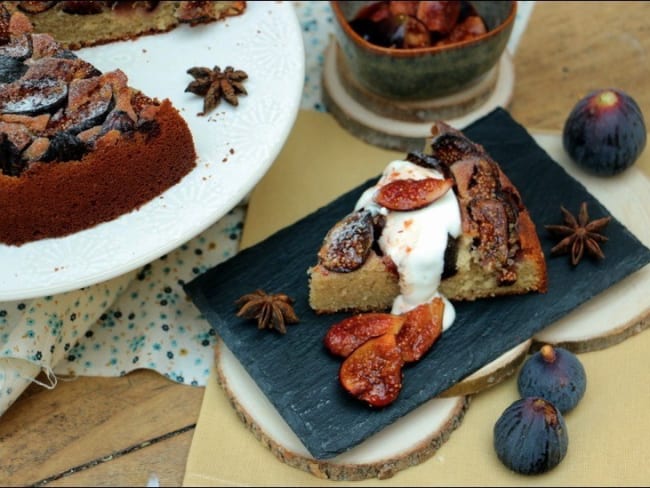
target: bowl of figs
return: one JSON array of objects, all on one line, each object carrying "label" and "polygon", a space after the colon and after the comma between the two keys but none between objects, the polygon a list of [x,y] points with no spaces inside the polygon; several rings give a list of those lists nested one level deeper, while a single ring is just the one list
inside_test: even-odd
[{"label": "bowl of figs", "polygon": [[517,1],[330,1],[334,17],[334,31],[346,70],[365,88],[378,95],[397,100],[427,100],[457,93],[477,82],[497,64],[505,49],[511,33],[517,10]]}]

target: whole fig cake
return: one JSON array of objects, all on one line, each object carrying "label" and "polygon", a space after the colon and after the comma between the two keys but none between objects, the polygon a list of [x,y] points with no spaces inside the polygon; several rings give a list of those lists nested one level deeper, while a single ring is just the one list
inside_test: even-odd
[{"label": "whole fig cake", "polygon": [[34,32],[51,34],[64,47],[72,50],[148,35],[163,33],[174,29],[183,24],[198,25],[222,20],[243,14],[246,8],[246,2],[242,0],[232,1],[170,1],[148,0],[143,1],[123,0],[86,0],[82,1],[6,1],[2,2],[11,13],[18,11],[27,17],[34,27]]},{"label": "whole fig cake", "polygon": [[66,236],[114,219],[138,208],[176,184],[196,166],[196,155],[192,135],[185,121],[169,99],[157,100],[130,86],[126,74],[119,69],[102,72],[64,47],[48,34],[34,32],[31,23],[19,10],[12,14],[0,4],[0,68],[3,84],[0,93],[0,235],[0,243],[19,245],[42,239]]}]

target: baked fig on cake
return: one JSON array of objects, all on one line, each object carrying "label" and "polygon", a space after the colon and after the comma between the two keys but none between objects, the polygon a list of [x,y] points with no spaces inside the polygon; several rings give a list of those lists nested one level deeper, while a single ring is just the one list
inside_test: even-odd
[{"label": "baked fig on cake", "polygon": [[118,69],[104,73],[63,47],[49,34],[33,32],[29,19],[20,12],[11,13],[0,4],[0,243],[18,245],[42,239],[65,236],[114,219],[138,208],[177,183],[196,166],[196,155],[193,139],[187,124],[168,99],[159,101],[130,86],[126,75]]},{"label": "baked fig on cake", "polygon": [[108,0],[104,1],[86,0],[84,1],[11,1],[3,2],[11,12],[18,11],[27,16],[34,27],[35,32],[48,33],[54,37],[67,49],[77,49],[117,41],[131,39],[144,35],[167,32],[183,24],[197,25],[211,22],[242,14],[246,7],[246,1],[124,1]]},{"label": "baked fig on cake", "polygon": [[[547,291],[546,263],[535,226],[517,189],[481,145],[469,140],[463,133],[442,122],[435,122],[426,153],[409,153],[404,160],[392,161],[386,168],[376,184],[365,191],[350,214],[342,218],[326,235],[314,266],[309,269],[310,305],[316,313],[392,311],[398,315],[438,296],[454,301]],[[451,313],[452,307],[447,303],[445,314]]]}]

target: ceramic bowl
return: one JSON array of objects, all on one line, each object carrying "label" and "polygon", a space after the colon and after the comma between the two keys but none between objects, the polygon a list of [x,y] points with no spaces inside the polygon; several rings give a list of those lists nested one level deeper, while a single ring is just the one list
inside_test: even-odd
[{"label": "ceramic bowl", "polygon": [[342,51],[345,67],[362,86],[379,95],[393,99],[410,100],[425,100],[455,93],[477,81],[497,64],[505,48],[511,33],[517,9],[517,1],[477,1],[471,3],[487,25],[488,32],[474,39],[446,45],[409,49],[388,48],[372,44],[355,32],[349,25],[363,6],[377,2],[371,1],[330,1],[335,20],[334,27],[335,36]]}]

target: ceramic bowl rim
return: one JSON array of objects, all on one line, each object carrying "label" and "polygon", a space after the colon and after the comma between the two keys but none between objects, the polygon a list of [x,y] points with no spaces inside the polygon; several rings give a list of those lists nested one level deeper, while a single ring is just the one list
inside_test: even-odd
[{"label": "ceramic bowl rim", "polygon": [[497,26],[486,33],[472,39],[457,42],[441,46],[434,46],[419,48],[402,49],[400,48],[389,48],[376,45],[369,42],[363,38],[353,30],[348,21],[344,16],[339,4],[341,0],[330,0],[330,6],[339,24],[347,36],[356,44],[362,48],[375,54],[403,58],[414,57],[422,55],[433,54],[450,51],[480,43],[490,38],[495,37],[500,34],[503,30],[511,26],[514,22],[517,10],[517,0],[512,0],[509,13],[505,19]]}]

